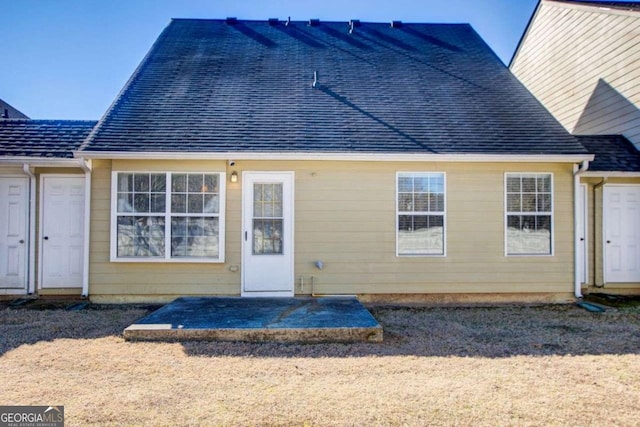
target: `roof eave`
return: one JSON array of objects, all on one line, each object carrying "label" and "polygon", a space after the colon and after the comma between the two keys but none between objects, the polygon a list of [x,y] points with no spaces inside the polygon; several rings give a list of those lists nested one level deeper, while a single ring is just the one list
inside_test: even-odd
[{"label": "roof eave", "polygon": [[581,175],[583,177],[596,177],[617,178],[640,178],[640,171],[596,171],[590,170]]},{"label": "roof eave", "polygon": [[402,162],[489,162],[512,163],[575,163],[585,161],[593,161],[595,155],[589,154],[434,154],[412,153],[363,153],[317,152],[313,153],[299,152],[127,152],[75,151],[74,156],[78,158],[97,159],[148,160],[165,160],[169,159],[184,160],[254,160],[275,161],[279,160],[318,161],[374,161],[387,162],[391,161]]},{"label": "roof eave", "polygon": [[23,156],[0,156],[0,165],[18,165],[27,164],[38,167],[80,167],[79,164],[78,159],[74,158],[46,158]]}]

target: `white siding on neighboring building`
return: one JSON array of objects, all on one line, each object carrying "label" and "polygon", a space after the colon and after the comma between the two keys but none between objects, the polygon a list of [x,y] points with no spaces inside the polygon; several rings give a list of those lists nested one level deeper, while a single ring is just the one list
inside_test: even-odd
[{"label": "white siding on neighboring building", "polygon": [[542,0],[515,57],[510,66],[511,70],[569,132],[576,134],[623,134],[640,149],[640,11],[627,11]]}]

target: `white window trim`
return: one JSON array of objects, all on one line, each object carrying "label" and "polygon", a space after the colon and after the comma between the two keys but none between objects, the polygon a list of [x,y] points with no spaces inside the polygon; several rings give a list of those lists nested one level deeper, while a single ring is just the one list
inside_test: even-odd
[{"label": "white window trim", "polygon": [[[111,184],[111,211],[110,216],[111,220],[110,229],[110,261],[121,263],[225,263],[226,209],[225,205],[226,199],[226,173],[221,171],[169,171],[125,170],[112,171]],[[219,254],[218,258],[201,258],[187,257],[171,258],[170,250],[165,250],[165,258],[153,257],[117,257],[117,178],[119,173],[136,173],[165,174],[165,176],[176,174],[219,174],[219,183],[220,187],[219,198],[219,243]],[[168,208],[171,198],[171,188],[167,184],[166,193],[167,191],[166,205]],[[165,232],[165,248],[170,248],[170,244],[166,243],[170,240],[170,233]],[[163,216],[170,218],[171,214],[166,208]],[[171,221],[164,221],[170,227]],[[162,216],[160,215],[147,215],[150,216]],[[140,216],[146,216],[145,213]],[[195,214],[191,216],[199,216]]]},{"label": "white window trim", "polygon": [[[396,257],[407,258],[419,258],[426,257],[430,258],[447,257],[447,198],[447,178],[445,172],[437,171],[396,171],[395,188],[395,224],[396,246]],[[443,218],[443,250],[441,254],[401,254],[399,251],[399,217],[401,213],[399,209],[398,192],[399,176],[406,174],[440,174],[443,176],[444,208],[442,212]]]},{"label": "white window trim", "polygon": [[[503,200],[504,226],[504,253],[506,257],[551,257],[555,256],[555,223],[554,219],[555,203],[555,197],[554,174],[550,172],[505,172],[504,175]],[[551,176],[551,205],[549,214],[544,213],[544,216],[550,215],[551,234],[550,239],[550,253],[538,254],[533,253],[527,254],[510,254],[508,251],[508,215],[523,215],[523,213],[507,212],[507,179],[509,175]],[[534,215],[538,217],[543,215]]]}]

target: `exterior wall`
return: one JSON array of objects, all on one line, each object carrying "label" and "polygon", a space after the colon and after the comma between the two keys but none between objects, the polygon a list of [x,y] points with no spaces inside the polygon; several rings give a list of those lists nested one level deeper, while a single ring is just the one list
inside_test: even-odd
[{"label": "exterior wall", "polygon": [[[110,239],[110,191],[112,170],[165,171],[225,171],[228,177],[235,170],[242,177],[242,171],[295,171],[295,294],[309,294],[313,280],[316,294],[480,294],[497,293],[524,294],[569,294],[573,290],[573,187],[572,164],[505,164],[282,161],[278,162],[243,161],[236,159],[236,166],[230,167],[223,161],[95,161],[92,182],[91,253],[90,262],[90,294],[92,298],[106,300],[158,300],[177,295],[238,295],[240,290],[242,182],[226,184],[226,263],[113,263],[109,261]],[[446,257],[396,257],[396,175],[398,171],[445,172],[447,213]],[[504,227],[504,172],[552,172],[554,179],[554,238],[555,252],[553,256],[505,256]],[[314,265],[318,259],[326,265],[320,272]]]},{"label": "exterior wall", "polygon": [[640,149],[640,12],[605,10],[598,7],[550,2],[543,0],[510,66],[511,70],[522,82],[563,125],[570,132],[576,134],[623,134]]},{"label": "exterior wall", "polygon": [[640,178],[607,178],[606,181],[602,178],[584,178],[580,181],[587,184],[588,206],[588,215],[587,219],[588,235],[588,249],[587,253],[588,261],[588,270],[587,274],[588,280],[585,285],[587,292],[630,293],[638,293],[640,290],[640,283],[605,283],[604,279],[603,250],[604,245],[603,240],[604,235],[603,224],[603,187],[607,184],[640,184]]}]

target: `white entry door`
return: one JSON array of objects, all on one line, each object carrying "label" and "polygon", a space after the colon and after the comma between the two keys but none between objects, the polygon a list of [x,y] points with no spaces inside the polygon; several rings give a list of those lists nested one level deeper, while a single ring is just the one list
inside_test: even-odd
[{"label": "white entry door", "polygon": [[82,286],[84,230],[84,177],[43,175],[41,189],[41,237],[40,242],[42,250],[41,271],[41,288],[73,288]]},{"label": "white entry door", "polygon": [[294,172],[243,172],[243,229],[242,296],[294,296],[294,257],[293,253],[294,233],[293,215],[294,197]]},{"label": "white entry door", "polygon": [[0,177],[0,290],[11,292],[26,290],[26,272],[28,249],[28,179],[24,177]]},{"label": "white entry door", "polygon": [[640,185],[607,185],[604,189],[604,246],[605,282],[624,282],[629,283],[640,282]]}]

